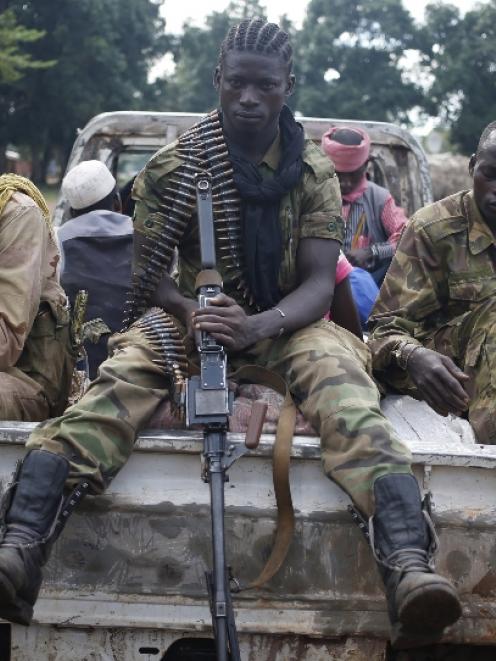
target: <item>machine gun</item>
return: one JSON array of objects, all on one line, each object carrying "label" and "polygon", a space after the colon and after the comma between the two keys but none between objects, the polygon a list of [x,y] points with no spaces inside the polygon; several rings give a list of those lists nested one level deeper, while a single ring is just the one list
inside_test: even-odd
[{"label": "machine gun", "polygon": [[[226,564],[224,520],[224,483],[228,480],[227,471],[236,460],[258,444],[267,406],[259,401],[254,403],[245,441],[245,446],[240,445],[226,452],[226,436],[233,400],[228,388],[226,352],[207,332],[201,332],[196,340],[200,357],[200,375],[188,379],[186,395],[187,426],[203,424],[204,448],[203,452],[204,462],[202,479],[210,485],[213,562],[213,569],[205,573],[218,661],[240,661],[240,654],[231,595],[230,584],[233,580],[230,569]],[[202,268],[197,277],[195,286],[200,308],[207,306],[211,298],[222,292],[222,279],[216,268],[216,260],[212,205],[211,177],[206,174],[196,175],[197,210],[200,238],[201,264]]]}]

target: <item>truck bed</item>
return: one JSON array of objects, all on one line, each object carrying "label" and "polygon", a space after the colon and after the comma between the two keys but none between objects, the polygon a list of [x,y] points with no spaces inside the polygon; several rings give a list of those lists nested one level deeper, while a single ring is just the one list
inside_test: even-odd
[{"label": "truck bed", "polygon": [[[70,520],[45,570],[46,580],[35,611],[35,623],[29,628],[11,626],[11,661],[69,659],[73,661],[176,658],[163,653],[178,641],[210,638],[210,616],[205,595],[204,572],[210,565],[209,487],[200,480],[201,435],[194,432],[147,430],[139,437],[134,454],[103,496],[87,498]],[[296,517],[296,532],[284,567],[262,590],[241,592],[234,598],[243,659],[343,659],[353,650],[352,660],[383,659],[389,627],[379,578],[368,546],[346,510],[350,499],[322,473],[318,437],[294,437],[291,468],[291,484]],[[387,397],[383,409],[413,453],[415,473],[423,490],[432,492],[434,518],[442,544],[437,563],[440,572],[453,580],[463,600],[463,619],[446,632],[444,642],[474,645],[495,645],[496,587],[496,482],[493,470],[496,466],[496,447],[476,444],[467,422],[439,417],[426,405],[404,397]],[[237,462],[230,470],[226,493],[227,556],[235,576],[245,583],[257,576],[271,549],[276,516],[271,473],[272,435],[263,436],[258,449]],[[0,426],[0,487],[6,486],[33,424],[4,422]],[[240,434],[229,434],[232,445],[244,442]]]}]

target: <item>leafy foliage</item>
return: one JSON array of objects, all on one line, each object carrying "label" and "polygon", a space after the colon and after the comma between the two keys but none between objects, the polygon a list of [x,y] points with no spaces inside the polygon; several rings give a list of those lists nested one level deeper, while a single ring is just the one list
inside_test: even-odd
[{"label": "leafy foliage", "polygon": [[295,100],[296,107],[305,115],[378,120],[406,119],[407,111],[422,101],[422,91],[418,86],[403,79],[400,62],[405,50],[417,48],[418,35],[410,15],[399,0],[384,0],[379,3],[374,0],[311,0],[303,27],[296,37],[297,50],[296,67],[299,91]]},{"label": "leafy foliage", "polygon": [[496,117],[496,3],[490,2],[479,6],[462,17],[457,9],[451,5],[435,4],[427,6],[425,36],[426,41],[425,56],[425,63],[434,79],[427,94],[426,108],[434,116],[440,115],[451,128],[451,140],[465,155],[474,152],[482,129]]},{"label": "leafy foliage", "polygon": [[154,57],[167,47],[158,5],[149,0],[34,0],[13,0],[9,8],[16,13],[18,21],[30,29],[44,32],[46,35],[29,45],[29,54],[35,61],[45,57],[56,62],[50,69],[27,72],[21,80],[5,89],[8,106],[0,106],[0,119],[8,125],[10,139],[29,145],[35,162],[41,171],[35,172],[35,178],[42,177],[45,164],[53,148],[66,154],[73,141],[75,129],[85,124],[93,115],[103,111],[139,108],[147,91],[147,73]]},{"label": "leafy foliage", "polygon": [[27,28],[19,24],[13,11],[7,10],[0,14],[0,83],[10,83],[20,79],[28,69],[41,69],[53,66],[54,61],[42,61],[34,60],[28,53],[23,50],[25,44],[35,42],[46,34],[42,31]]},{"label": "leafy foliage", "polygon": [[219,12],[213,12],[206,18],[206,27],[197,27],[185,24],[183,30],[174,47],[174,59],[176,67],[170,81],[173,93],[164,102],[163,109],[191,112],[204,112],[215,107],[217,100],[217,94],[213,86],[213,75],[218,56],[220,45],[230,26],[247,17],[256,16],[266,17],[265,12],[258,0],[238,0],[230,3],[226,10]]},{"label": "leafy foliage", "polygon": [[[266,16],[260,0],[233,0],[225,11],[211,11],[202,28],[186,23],[180,35],[167,34],[159,10],[162,3],[168,8],[170,0],[0,0],[0,27],[0,159],[8,141],[29,149],[35,166],[34,178],[42,181],[47,160],[55,151],[63,161],[73,141],[75,130],[98,112],[127,109],[138,109],[206,112],[217,104],[217,96],[211,81],[221,43],[230,25],[248,16]],[[484,125],[496,117],[496,58],[494,47],[496,32],[496,3],[488,0],[462,17],[457,9],[440,1],[428,7],[425,25],[417,26],[400,0],[310,0],[303,26],[298,30],[283,16],[280,22],[291,35],[295,53],[296,92],[289,102],[293,108],[307,115],[377,120],[408,121],[411,108],[421,108],[450,125],[452,141],[466,153],[471,152]],[[150,84],[147,77],[154,62],[166,54],[174,61],[174,71]],[[420,53],[420,75],[413,79],[404,73],[405,54]]]}]

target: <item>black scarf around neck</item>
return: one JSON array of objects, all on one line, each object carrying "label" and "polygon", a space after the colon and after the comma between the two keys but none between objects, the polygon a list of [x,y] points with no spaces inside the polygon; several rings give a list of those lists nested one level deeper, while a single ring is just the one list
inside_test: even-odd
[{"label": "black scarf around neck", "polygon": [[279,125],[281,145],[281,156],[279,165],[273,177],[263,178],[257,166],[245,158],[236,147],[229,146],[230,157],[234,172],[233,178],[241,198],[241,223],[245,268],[245,277],[256,304],[260,309],[269,309],[279,302],[281,295],[278,284],[279,271],[283,254],[282,233],[279,217],[280,199],[297,184],[303,174],[303,162],[304,134],[302,126],[296,122],[289,107],[284,106],[281,112]]}]

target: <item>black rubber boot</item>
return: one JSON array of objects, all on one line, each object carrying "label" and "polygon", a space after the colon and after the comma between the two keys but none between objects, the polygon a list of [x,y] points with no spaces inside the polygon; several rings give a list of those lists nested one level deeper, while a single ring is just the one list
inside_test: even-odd
[{"label": "black rubber boot", "polygon": [[69,471],[68,461],[64,457],[42,450],[32,450],[24,459],[4,500],[0,539],[0,617],[12,622],[26,625],[30,624],[42,579],[42,567],[47,561],[51,547],[57,535],[57,524],[64,500],[63,493],[64,487]]},{"label": "black rubber boot", "polygon": [[413,475],[401,474],[392,474],[377,479],[374,486],[376,512],[370,523],[370,539],[385,586],[389,613],[392,626],[392,644],[396,649],[420,646],[433,643],[441,637],[444,628],[456,622],[461,615],[461,604],[455,589],[447,579],[435,573],[432,560],[437,546],[437,540],[432,523],[427,513],[423,511],[418,484]]}]

